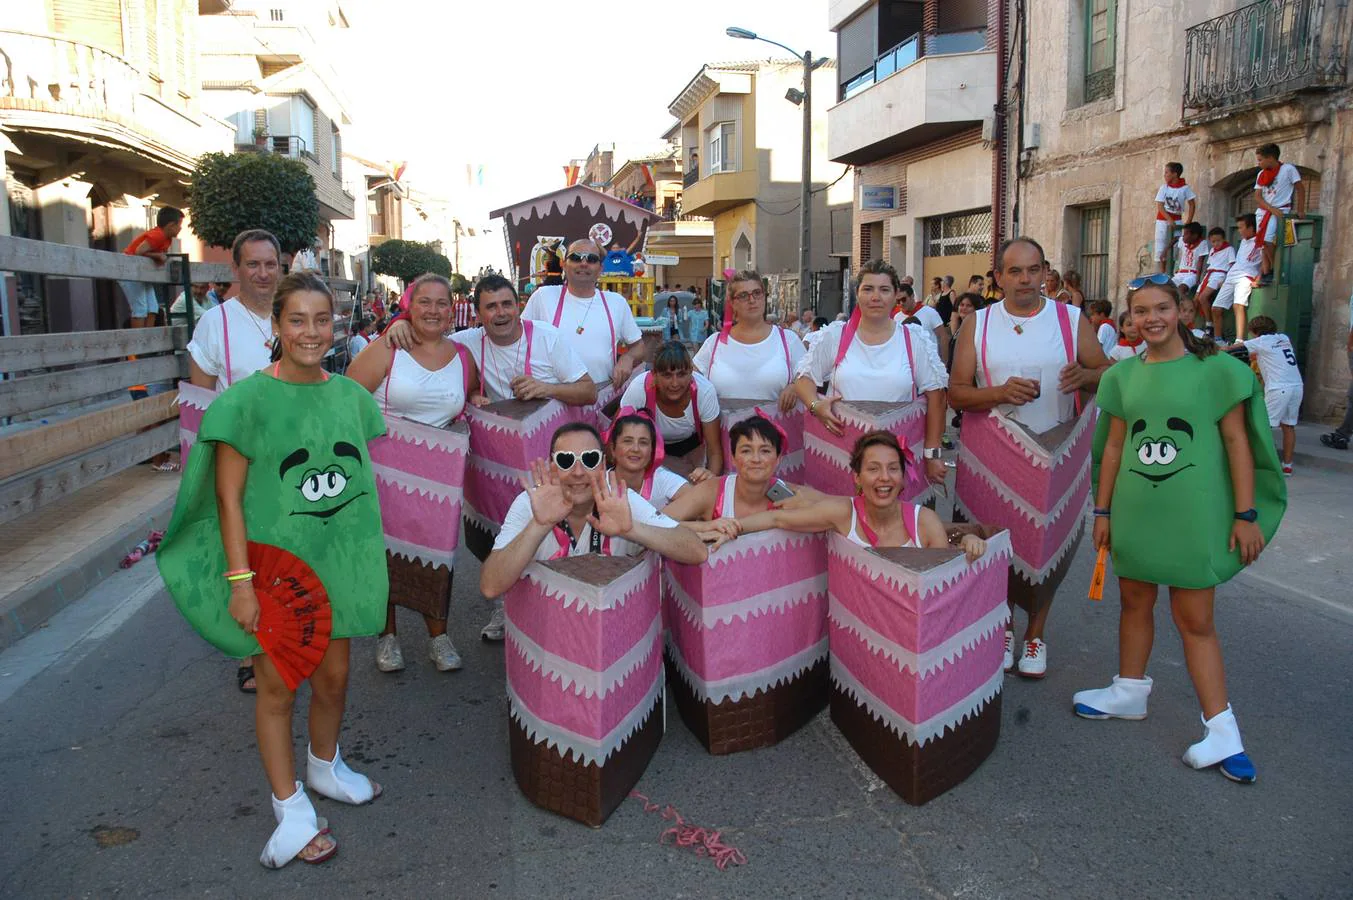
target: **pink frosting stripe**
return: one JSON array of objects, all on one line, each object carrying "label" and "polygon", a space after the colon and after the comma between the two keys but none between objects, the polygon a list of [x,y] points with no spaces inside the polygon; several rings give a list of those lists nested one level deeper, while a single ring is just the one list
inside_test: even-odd
[{"label": "pink frosting stripe", "polygon": [[988,565],[977,569],[971,568],[953,584],[922,599],[908,589],[899,591],[882,576],[870,577],[842,557],[832,554],[829,558],[829,584],[830,602],[833,607],[839,605],[885,638],[914,653],[920,654],[940,645],[990,613],[994,600],[1005,597],[1007,571],[1005,565]]},{"label": "pink frosting stripe", "polygon": [[640,667],[604,698],[575,693],[539,670],[533,670],[520,652],[510,646],[505,650],[507,682],[519,699],[532,714],[543,721],[592,741],[599,741],[619,725],[626,716],[642,703],[663,672],[661,634],[655,636],[651,651]]},{"label": "pink frosting stripe", "polygon": [[921,723],[945,711],[984,685],[1001,668],[1005,636],[999,630],[985,638],[948,664],[919,678],[908,669],[900,668],[881,653],[873,652],[866,643],[850,632],[832,623],[828,626],[832,658],[894,712],[912,723]]},{"label": "pink frosting stripe", "polygon": [[430,448],[426,446],[388,437],[383,437],[369,443],[370,460],[375,464],[452,487],[463,487],[466,454],[461,450],[450,451],[443,448]]},{"label": "pink frosting stripe", "polygon": [[455,551],[459,538],[461,504],[423,494],[407,492],[377,477],[376,481],[384,535],[400,541],[449,553]]},{"label": "pink frosting stripe", "polygon": [[964,447],[991,472],[998,473],[1008,488],[1035,508],[1044,511],[1052,509],[1073,485],[1079,476],[1093,441],[1094,428],[1084,428],[1062,461],[1050,469],[1034,465],[1021,447],[990,414],[974,414],[971,422],[965,415],[962,439]]},{"label": "pink frosting stripe", "polygon": [[[815,540],[804,544],[797,535],[787,545],[723,558],[695,566],[666,561],[667,570],[692,601],[704,608],[712,608],[741,601],[745,598],[787,587],[824,573],[827,567],[825,541]],[[738,546],[735,541],[727,546],[731,550]]]},{"label": "pink frosting stripe", "polygon": [[780,663],[820,642],[826,633],[827,598],[825,593],[813,596],[807,602],[749,617],[746,621],[738,619],[708,630],[694,624],[678,610],[668,609],[667,622],[672,638],[691,671],[703,681],[715,681],[753,673]]},{"label": "pink frosting stripe", "polygon": [[655,566],[652,575],[621,604],[605,610],[597,610],[577,601],[566,608],[561,597],[551,596],[533,579],[523,578],[504,596],[508,618],[530,640],[548,652],[595,671],[604,671],[631,650],[643,639],[661,613],[657,585],[658,571]]},{"label": "pink frosting stripe", "polygon": [[[822,453],[810,446],[806,452],[807,461],[806,476],[809,486],[826,493],[838,496],[849,496],[855,492],[854,474],[840,461],[849,457],[859,437],[875,428],[861,428],[849,421],[839,436],[828,431],[816,417],[804,413],[804,432],[824,444],[836,447],[840,452],[840,459]],[[925,417],[918,415],[885,429],[896,435],[904,449],[911,451],[924,441]],[[909,500],[927,491],[928,484],[923,465],[916,460],[908,462],[905,475],[906,481],[902,499]]]},{"label": "pink frosting stripe", "polygon": [[1085,507],[1089,489],[1089,479],[1084,482],[1057,518],[1044,526],[1036,526],[982,478],[960,468],[958,475],[957,491],[973,516],[985,525],[1006,529],[1010,532],[1012,550],[1015,556],[1031,568],[1040,569],[1050,563],[1067,541],[1084,522]]},{"label": "pink frosting stripe", "polygon": [[522,489],[520,483],[513,481],[508,481],[474,467],[472,456],[471,463],[466,472],[464,496],[466,503],[486,518],[502,523],[512,503]]}]

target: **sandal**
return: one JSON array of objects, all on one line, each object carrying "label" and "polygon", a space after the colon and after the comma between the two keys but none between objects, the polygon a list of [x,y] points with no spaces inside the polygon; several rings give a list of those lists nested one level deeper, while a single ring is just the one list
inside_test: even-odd
[{"label": "sandal", "polygon": [[[318,865],[327,861],[335,855],[338,849],[337,841],[331,835],[328,828],[324,828],[294,857],[305,864]],[[318,851],[311,855],[305,854],[314,848]]]},{"label": "sandal", "polygon": [[180,468],[179,464],[171,461],[167,461],[153,466],[152,467],[154,471],[164,473],[171,473],[178,472]]},{"label": "sandal", "polygon": [[237,671],[237,684],[238,688],[242,693],[251,694],[256,694],[256,683],[252,686],[248,686],[248,682],[255,682],[255,676],[254,669],[252,665],[240,666]]}]

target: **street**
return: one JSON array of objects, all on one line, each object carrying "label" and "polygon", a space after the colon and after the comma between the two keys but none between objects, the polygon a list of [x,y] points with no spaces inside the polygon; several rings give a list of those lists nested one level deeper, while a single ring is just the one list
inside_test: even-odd
[{"label": "street", "polygon": [[[477,564],[464,553],[450,631],[466,658],[466,670],[444,676],[431,668],[416,616],[401,616],[407,670],[392,677],[374,669],[374,639],[356,640],[343,751],[350,764],[384,784],[385,796],[369,808],[314,801],[342,847],[332,863],[268,871],[256,861],[274,821],[254,745],[251,698],[236,692],[234,666],[192,633],[164,594],[150,560],[121,573],[0,657],[0,778],[6,786],[0,809],[0,896],[7,897],[822,897],[1348,897],[1353,890],[1353,733],[1347,723],[1353,614],[1347,556],[1353,475],[1303,468],[1291,481],[1291,506],[1278,540],[1253,570],[1220,590],[1217,612],[1233,702],[1260,781],[1248,788],[1184,766],[1178,757],[1201,734],[1198,713],[1166,602],[1159,605],[1150,718],[1141,722],[1088,722],[1071,715],[1072,691],[1106,683],[1115,670],[1117,592],[1111,578],[1102,604],[1084,600],[1094,553],[1083,545],[1051,618],[1049,676],[1042,682],[1006,679],[1002,737],[993,755],[968,781],[922,808],[907,806],[864,767],[824,714],[777,747],[728,757],[707,756],[668,703],[667,735],[638,789],[744,852],[747,864],[719,872],[711,861],[657,840],[669,823],[631,799],[596,831],[536,809],[520,795],[509,772],[501,646],[477,640],[487,609],[477,597]],[[297,748],[304,753],[303,717],[297,716]]]}]

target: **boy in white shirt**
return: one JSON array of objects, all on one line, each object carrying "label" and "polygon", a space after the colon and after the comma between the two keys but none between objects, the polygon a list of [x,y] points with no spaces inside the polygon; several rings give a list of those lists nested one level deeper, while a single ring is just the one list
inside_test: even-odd
[{"label": "boy in white shirt", "polygon": [[1181,235],[1175,246],[1176,252],[1176,272],[1171,280],[1185,292],[1191,293],[1197,289],[1200,281],[1208,248],[1204,241],[1204,228],[1200,223],[1191,222],[1184,225]]},{"label": "boy in white shirt", "polygon": [[1282,439],[1282,469],[1285,475],[1292,475],[1295,440],[1295,430],[1304,393],[1304,387],[1291,341],[1285,334],[1277,333],[1276,324],[1269,316],[1259,315],[1249,323],[1249,331],[1254,337],[1243,342],[1250,355],[1257,359],[1264,384],[1266,406],[1271,427],[1280,428]]},{"label": "boy in white shirt", "polygon": [[1212,328],[1212,300],[1222,285],[1235,259],[1235,251],[1228,242],[1225,230],[1219,227],[1213,227],[1208,233],[1209,248],[1206,266],[1197,294],[1197,304],[1206,328]]},{"label": "boy in white shirt", "polygon": [[1259,245],[1262,249],[1262,275],[1265,280],[1271,276],[1274,256],[1273,245],[1279,234],[1278,230],[1283,218],[1291,214],[1294,208],[1297,216],[1303,215],[1304,202],[1304,190],[1300,187],[1301,177],[1297,167],[1280,161],[1280,147],[1270,142],[1256,149],[1256,159],[1260,169],[1255,183],[1256,215],[1258,221]]},{"label": "boy in white shirt", "polygon": [[1257,240],[1255,215],[1247,213],[1237,217],[1236,222],[1242,240],[1236,251],[1236,257],[1212,303],[1211,311],[1214,333],[1220,343],[1223,332],[1223,316],[1225,310],[1234,308],[1237,340],[1243,340],[1246,333],[1246,320],[1249,297],[1259,280],[1262,261],[1262,247]]},{"label": "boy in white shirt", "polygon": [[1159,272],[1164,273],[1166,269],[1166,251],[1173,228],[1182,222],[1186,224],[1193,221],[1197,196],[1183,178],[1183,165],[1177,162],[1168,162],[1164,170],[1164,180],[1155,197],[1156,212],[1154,250]]},{"label": "boy in white shirt", "polygon": [[948,362],[950,337],[948,326],[935,308],[927,306],[915,297],[913,285],[903,282],[898,293],[901,309],[894,317],[894,321],[901,327],[908,321],[915,321],[935,344],[942,360],[947,366]]},{"label": "boy in white shirt", "polygon": [[1090,323],[1095,329],[1096,338],[1099,343],[1106,357],[1110,355],[1118,340],[1118,334],[1113,322],[1112,303],[1107,300],[1095,300],[1086,304],[1086,310],[1090,318]]}]

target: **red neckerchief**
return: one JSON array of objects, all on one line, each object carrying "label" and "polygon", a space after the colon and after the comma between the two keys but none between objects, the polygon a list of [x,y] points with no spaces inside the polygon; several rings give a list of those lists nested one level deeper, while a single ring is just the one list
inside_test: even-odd
[{"label": "red neckerchief", "polygon": [[1135,349],[1137,347],[1144,341],[1140,338],[1135,341],[1130,341],[1123,337],[1119,337],[1118,346],[1130,347]]},{"label": "red neckerchief", "polygon": [[1186,185],[1186,179],[1181,178],[1176,181],[1166,181],[1166,186],[1172,189],[1177,189]]},{"label": "red neckerchief", "polygon": [[1265,169],[1261,168],[1257,177],[1257,184],[1261,186],[1269,186],[1275,181],[1282,164],[1271,169]]}]

